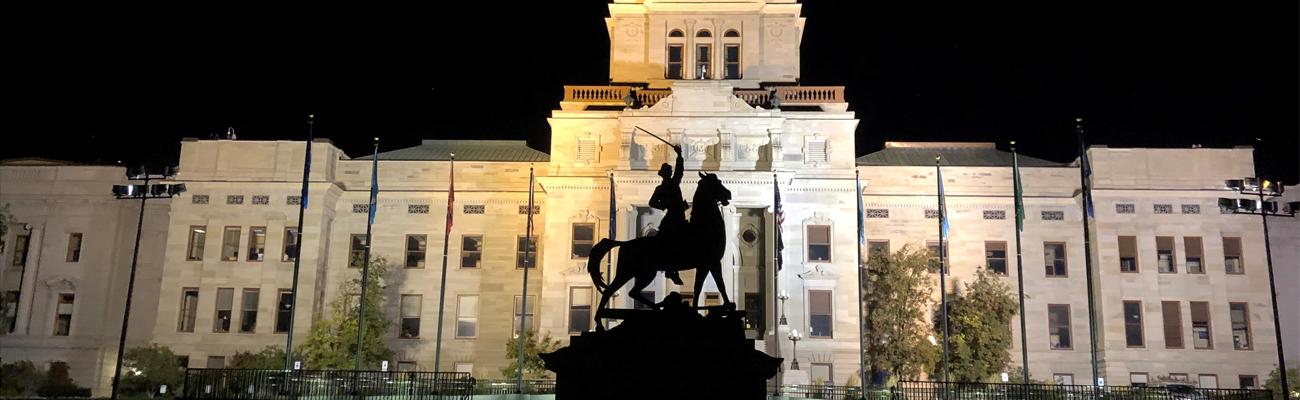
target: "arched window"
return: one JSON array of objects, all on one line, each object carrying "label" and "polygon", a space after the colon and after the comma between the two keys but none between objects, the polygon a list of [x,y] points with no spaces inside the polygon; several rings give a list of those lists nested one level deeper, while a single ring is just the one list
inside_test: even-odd
[{"label": "arched window", "polygon": [[679,29],[672,29],[668,35],[665,65],[666,65],[665,78],[670,79],[683,79],[685,62],[685,43],[684,32]]},{"label": "arched window", "polygon": [[712,35],[710,31],[706,29],[705,30],[701,30],[697,32],[696,37],[699,38],[703,38],[712,37]]},{"label": "arched window", "polygon": [[670,32],[668,36],[671,37],[684,37],[684,33],[680,30],[675,29]]},{"label": "arched window", "polygon": [[740,37],[740,33],[737,30],[733,29],[729,29],[731,30],[727,30],[724,34],[724,37]]}]

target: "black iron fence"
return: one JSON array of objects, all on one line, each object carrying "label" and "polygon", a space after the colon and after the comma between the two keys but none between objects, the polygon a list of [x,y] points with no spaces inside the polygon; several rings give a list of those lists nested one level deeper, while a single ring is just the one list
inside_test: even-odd
[{"label": "black iron fence", "polygon": [[414,399],[469,399],[474,392],[475,382],[469,373],[441,372],[437,373],[429,372],[304,370],[285,371],[279,370],[226,369],[188,369],[185,376],[183,399],[293,399],[310,396],[313,400],[350,399],[367,396],[380,396],[391,400]]},{"label": "black iron fence", "polygon": [[[1266,390],[1238,389],[1205,389],[1184,385],[1153,386],[1149,387],[1110,386],[1095,387],[1083,385],[1026,384],[977,383],[902,381],[891,387],[867,387],[865,393],[858,386],[812,385],[783,385],[780,389],[780,395],[789,398],[840,400],[1073,400],[1272,400],[1271,392]],[[773,386],[771,393],[777,392]]]},{"label": "black iron fence", "polygon": [[523,394],[555,394],[555,380],[523,380],[522,388],[515,379],[482,379],[475,381],[474,394],[479,395],[498,395],[522,393]]}]

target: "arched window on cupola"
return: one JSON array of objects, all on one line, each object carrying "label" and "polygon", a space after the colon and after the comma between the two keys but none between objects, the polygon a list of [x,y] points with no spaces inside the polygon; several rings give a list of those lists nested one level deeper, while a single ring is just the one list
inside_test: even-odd
[{"label": "arched window on cupola", "polygon": [[712,35],[710,31],[706,29],[701,29],[703,30],[698,31],[696,35],[697,38],[705,38],[712,37]]},{"label": "arched window on cupola", "polygon": [[684,32],[680,30],[676,29],[674,29],[669,33],[668,37],[684,37]]},{"label": "arched window on cupola", "polygon": [[722,43],[723,48],[722,57],[722,79],[741,79],[742,75],[741,55],[742,55],[741,49],[742,43],[739,31],[735,29],[729,29],[724,32]]},{"label": "arched window on cupola", "polygon": [[685,57],[684,52],[686,41],[685,36],[683,31],[679,29],[674,29],[669,32],[666,46],[665,61],[665,79],[684,79],[684,73]]},{"label": "arched window on cupola", "polygon": [[[695,79],[713,79],[713,74],[714,67],[712,63],[712,43],[708,40],[697,40],[695,44],[694,63],[694,67]],[[712,38],[711,32],[706,29],[700,29],[695,36],[697,38]]]},{"label": "arched window on cupola", "polygon": [[724,34],[724,37],[731,38],[736,38],[740,37],[740,33],[737,30],[733,29],[729,29],[731,30],[727,30]]}]

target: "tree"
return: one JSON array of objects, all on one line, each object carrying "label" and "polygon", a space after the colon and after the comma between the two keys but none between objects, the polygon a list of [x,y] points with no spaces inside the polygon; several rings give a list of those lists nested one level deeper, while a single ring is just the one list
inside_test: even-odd
[{"label": "tree", "polygon": [[[562,345],[558,339],[553,339],[547,332],[538,340],[536,332],[528,329],[523,336],[525,341],[524,356],[524,379],[544,379],[548,377],[548,373],[539,354],[554,352]],[[506,346],[506,355],[510,362],[507,366],[501,369],[502,375],[507,378],[513,378],[517,375],[518,361],[518,337],[507,340]]]},{"label": "tree", "polygon": [[[329,316],[313,324],[308,337],[301,350],[307,366],[313,369],[353,369],[355,364],[358,312],[357,306],[361,285],[361,269],[355,269],[357,276],[341,283],[335,298],[331,300]],[[365,337],[362,343],[362,369],[378,369],[381,361],[390,359],[393,352],[386,347],[385,337],[391,324],[385,314],[386,297],[384,279],[391,266],[385,258],[376,256],[371,259],[364,303],[366,307]]]},{"label": "tree", "polygon": [[[1018,302],[1008,286],[984,269],[979,269],[973,282],[964,285],[964,290],[956,290],[948,296],[949,358],[949,380],[964,382],[994,381],[995,376],[1006,370],[1010,363],[1010,348],[1012,341],[1010,323],[1017,314]],[[945,334],[942,330],[941,314],[936,313],[934,329],[937,340],[942,340]],[[942,373],[942,362],[935,364],[933,369],[935,377]]]},{"label": "tree", "polygon": [[[1300,371],[1296,368],[1289,368],[1286,373],[1290,390],[1287,398],[1292,399],[1300,398]],[[1265,389],[1271,390],[1275,399],[1283,399],[1280,378],[1280,369],[1273,369],[1270,374],[1265,384]]]},{"label": "tree", "polygon": [[872,372],[886,372],[897,378],[915,378],[932,363],[936,353],[934,347],[927,339],[929,332],[925,319],[925,305],[930,302],[931,284],[927,271],[929,267],[929,253],[924,249],[909,245],[894,253],[885,255],[872,255],[868,262],[868,283],[865,289],[867,352]]},{"label": "tree", "polygon": [[45,380],[45,375],[30,361],[24,360],[14,362],[0,365],[0,397],[34,397],[36,394],[36,389],[39,384]]},{"label": "tree", "polygon": [[0,205],[0,253],[3,253],[6,248],[5,238],[7,237],[8,230],[11,225],[16,225],[17,223],[16,219],[12,216],[9,203],[5,203],[4,205]]},{"label": "tree", "polygon": [[62,361],[56,361],[51,363],[49,369],[46,373],[44,382],[36,389],[36,393],[42,397],[89,397],[91,393],[90,389],[78,386],[69,376],[69,367],[67,363]]},{"label": "tree", "polygon": [[285,353],[282,348],[275,346],[268,346],[263,349],[255,353],[247,351],[238,352],[232,355],[230,364],[227,368],[240,369],[284,369]]},{"label": "tree", "polygon": [[138,347],[129,349],[124,355],[124,371],[121,384],[121,391],[127,394],[150,395],[158,393],[161,385],[167,385],[169,395],[174,394],[184,380],[184,368],[181,364],[176,354],[167,347],[154,344],[148,347]]}]

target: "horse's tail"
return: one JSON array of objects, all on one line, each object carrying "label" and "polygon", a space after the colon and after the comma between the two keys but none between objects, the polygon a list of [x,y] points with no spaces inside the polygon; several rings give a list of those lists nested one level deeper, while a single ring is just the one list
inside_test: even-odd
[{"label": "horse's tail", "polygon": [[601,277],[600,266],[601,261],[611,249],[622,244],[621,242],[606,238],[594,245],[589,254],[587,269],[592,278],[593,282],[596,286],[597,291],[603,294],[605,290],[608,286]]}]

